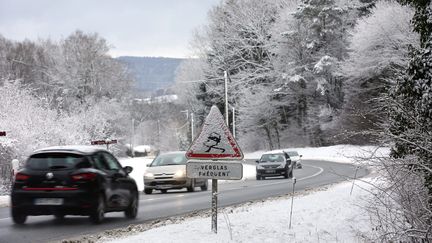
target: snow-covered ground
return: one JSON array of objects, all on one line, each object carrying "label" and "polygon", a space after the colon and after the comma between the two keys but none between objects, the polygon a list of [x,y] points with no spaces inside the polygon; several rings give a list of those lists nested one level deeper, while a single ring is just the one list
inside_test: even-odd
[{"label": "snow-covered ground", "polygon": [[0,207],[4,207],[9,205],[10,201],[10,197],[6,195],[2,195],[1,197],[0,195]]},{"label": "snow-covered ground", "polygon": [[162,221],[150,228],[142,228],[138,226],[129,226],[125,231],[108,231],[93,238],[103,242],[131,243],[138,242],[276,242],[363,242],[368,241],[364,236],[370,236],[372,229],[367,212],[362,207],[371,196],[365,189],[371,190],[370,184],[357,181],[351,196],[352,182],[345,182],[317,190],[296,194],[294,198],[292,221],[292,227],[289,229],[291,201],[292,199],[290,195],[253,203],[249,203],[239,206],[229,207],[219,210],[218,225],[218,234],[211,233],[211,217],[208,215]]},{"label": "snow-covered ground", "polygon": [[[348,163],[359,162],[363,160],[367,160],[372,155],[380,157],[384,157],[388,156],[390,151],[388,147],[365,146],[347,145],[334,145],[336,146],[318,147],[292,148],[288,148],[274,151],[297,151],[301,155],[303,155],[302,160],[322,160],[334,162]],[[267,151],[255,151],[257,152],[248,153],[244,154],[246,159],[256,159],[260,158],[262,154]]]}]

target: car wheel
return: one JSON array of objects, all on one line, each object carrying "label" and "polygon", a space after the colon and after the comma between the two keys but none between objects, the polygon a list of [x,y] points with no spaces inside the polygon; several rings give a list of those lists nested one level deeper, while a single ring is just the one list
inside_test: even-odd
[{"label": "car wheel", "polygon": [[145,188],[144,191],[145,194],[152,194],[153,189],[149,188]]},{"label": "car wheel", "polygon": [[137,215],[139,202],[138,197],[138,193],[134,193],[133,199],[128,207],[124,212],[126,217],[130,219],[135,219]]},{"label": "car wheel", "polygon": [[291,170],[289,174],[289,178],[293,178],[293,170]]},{"label": "car wheel", "polygon": [[285,179],[289,178],[289,169],[287,168],[285,172],[284,177]]},{"label": "car wheel", "polygon": [[205,184],[201,186],[201,190],[203,191],[207,191],[208,189],[208,181],[207,180],[203,183]]},{"label": "car wheel", "polygon": [[14,223],[17,224],[24,224],[27,218],[27,215],[17,212],[15,211],[17,210],[12,210],[12,218]]},{"label": "car wheel", "polygon": [[97,224],[101,223],[104,219],[105,209],[105,201],[103,195],[100,195],[98,199],[97,205],[96,207],[90,216],[90,220],[94,223]]},{"label": "car wheel", "polygon": [[191,180],[191,184],[188,188],[187,186],[187,191],[190,192],[194,192],[195,190],[195,180],[193,179]]},{"label": "car wheel", "polygon": [[261,180],[261,176],[257,175],[256,176],[256,180]]},{"label": "car wheel", "polygon": [[161,191],[160,189],[161,193],[167,193],[167,189],[161,189]]}]

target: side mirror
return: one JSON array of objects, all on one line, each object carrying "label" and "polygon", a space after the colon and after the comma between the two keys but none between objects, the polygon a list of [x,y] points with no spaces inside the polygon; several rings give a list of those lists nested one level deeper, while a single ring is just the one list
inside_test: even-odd
[{"label": "side mirror", "polygon": [[299,155],[300,159],[302,156],[303,155]]},{"label": "side mirror", "polygon": [[257,163],[259,163],[259,160],[254,161]]},{"label": "side mirror", "polygon": [[146,167],[150,167],[150,164],[146,164]]},{"label": "side mirror", "polygon": [[133,171],[133,167],[129,166],[127,166],[123,168],[126,173],[129,174]]}]

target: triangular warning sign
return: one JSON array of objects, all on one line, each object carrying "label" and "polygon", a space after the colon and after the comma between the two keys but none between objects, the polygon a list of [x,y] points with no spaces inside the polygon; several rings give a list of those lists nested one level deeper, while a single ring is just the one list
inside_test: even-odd
[{"label": "triangular warning sign", "polygon": [[222,115],[219,109],[213,105],[208,116],[206,118],[201,132],[187,151],[186,156],[189,159],[209,159],[216,160],[220,159],[227,160],[239,160],[243,159],[243,153],[225,123]]}]

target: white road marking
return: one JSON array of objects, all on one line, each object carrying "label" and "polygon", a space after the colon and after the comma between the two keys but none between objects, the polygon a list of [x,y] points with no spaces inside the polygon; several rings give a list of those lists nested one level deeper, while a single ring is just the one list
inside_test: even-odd
[{"label": "white road marking", "polygon": [[307,166],[319,169],[320,171],[310,176],[304,177],[296,180],[299,181],[311,178],[317,176],[323,172],[325,170],[321,167],[309,165],[305,165],[303,166]]},{"label": "white road marking", "polygon": [[8,217],[6,218],[0,218],[0,220],[10,220],[12,218]]}]

